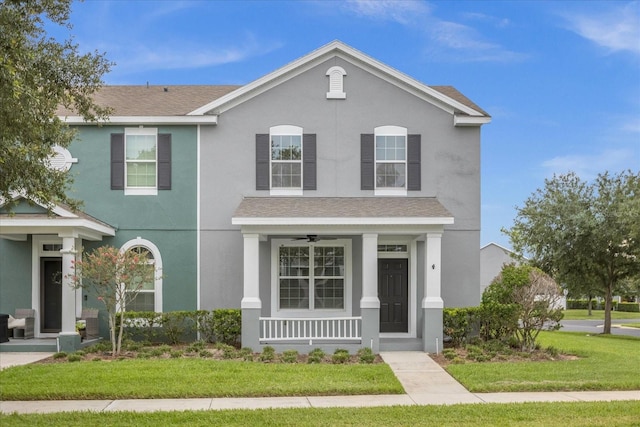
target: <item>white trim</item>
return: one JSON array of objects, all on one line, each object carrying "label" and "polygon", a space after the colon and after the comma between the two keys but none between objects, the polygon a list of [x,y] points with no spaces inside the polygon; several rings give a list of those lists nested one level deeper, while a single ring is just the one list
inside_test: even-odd
[{"label": "white trim", "polygon": [[[185,116],[111,116],[104,122],[100,122],[100,124],[107,125],[134,125],[138,124],[151,125],[181,125],[194,124],[217,125],[218,115],[187,115]],[[88,122],[79,116],[59,116],[59,118],[68,124],[73,125],[96,125],[96,122]]]},{"label": "white trim", "polygon": [[115,230],[111,227],[94,222],[87,219],[78,218],[74,219],[54,218],[39,219],[35,218],[20,218],[14,215],[14,217],[0,221],[0,234],[58,234],[71,230],[72,233],[89,240],[101,240],[103,236],[115,236]]},{"label": "white trim", "polygon": [[[299,196],[303,195],[304,177],[304,145],[303,128],[295,125],[276,125],[269,128],[269,141],[270,145],[269,150],[269,180],[270,196]],[[272,146],[271,146],[274,136],[299,136],[300,140],[300,160],[273,160]],[[274,161],[278,163],[284,164],[288,163],[300,165],[300,187],[278,187],[274,188],[272,183],[273,177],[273,165]]]},{"label": "white trim", "polygon": [[138,246],[144,247],[150,251],[154,259],[155,274],[154,283],[154,312],[163,312],[163,300],[162,296],[163,290],[163,266],[161,254],[157,246],[152,242],[137,236],[136,238],[125,242],[120,248],[121,253]]},{"label": "white trim", "polygon": [[125,187],[124,191],[124,195],[127,196],[157,196],[158,192],[157,188],[138,188],[134,187],[130,188]]},{"label": "white trim", "polygon": [[198,125],[196,131],[197,160],[196,163],[196,288],[197,292],[196,299],[197,304],[196,305],[197,310],[201,310],[201,258],[201,197],[201,169],[200,165],[201,153],[201,125]]},{"label": "white trim", "polygon": [[[374,196],[407,196],[408,178],[408,128],[394,125],[386,125],[382,126],[374,127]],[[405,146],[404,147],[405,156],[403,161],[395,160],[379,160],[377,156],[377,136],[400,136],[404,137]],[[378,187],[377,172],[379,163],[382,164],[404,164],[404,187]]]},{"label": "white trim", "polygon": [[[290,239],[272,239],[271,244],[271,317],[290,318],[345,317],[352,317],[352,243],[351,239],[344,239],[321,241],[317,242],[293,241]],[[344,309],[279,309],[279,246],[285,246],[289,247],[298,246],[302,246],[312,248],[316,247],[337,246],[344,247]],[[311,260],[314,257],[311,250],[309,256]],[[310,270],[310,274],[314,273]]]},{"label": "white trim", "polygon": [[295,188],[277,187],[279,188],[274,188],[270,189],[270,196],[301,196],[305,193],[304,192],[302,188]]},{"label": "white trim", "polygon": [[491,123],[491,117],[485,116],[479,117],[454,114],[454,126],[460,127],[461,126],[479,126],[485,124]]},{"label": "white trim", "polygon": [[245,101],[266,91],[275,86],[304,72],[332,56],[338,57],[347,60],[356,60],[366,70],[392,84],[402,88],[428,102],[452,114],[457,110],[468,115],[486,117],[483,113],[479,112],[441,93],[395,69],[384,64],[337,40],[327,44],[304,56],[262,77],[189,113],[190,116],[194,115],[199,116],[212,112],[219,114]]},{"label": "white trim", "polygon": [[232,225],[327,225],[449,225],[454,223],[454,217],[333,217],[327,218],[305,217],[294,217],[290,218],[278,217],[232,217]]},{"label": "white trim", "polygon": [[[124,129],[124,164],[125,168],[124,173],[124,195],[146,195],[156,196],[158,193],[158,175],[159,171],[158,164],[158,128],[152,127],[141,127],[131,128],[128,127]],[[153,136],[155,139],[155,158],[153,162],[149,160],[129,160],[127,157],[127,152],[128,136],[136,136]],[[130,161],[132,163],[155,163],[155,185],[143,187],[141,186],[128,186],[128,170]]]},{"label": "white trim", "polygon": [[[68,149],[57,145],[51,147],[55,154],[49,157],[48,159],[50,167],[57,170],[66,171],[70,170],[73,163],[77,163],[78,159],[73,157]],[[57,166],[52,163],[53,159],[57,157],[61,157],[62,164]]]}]

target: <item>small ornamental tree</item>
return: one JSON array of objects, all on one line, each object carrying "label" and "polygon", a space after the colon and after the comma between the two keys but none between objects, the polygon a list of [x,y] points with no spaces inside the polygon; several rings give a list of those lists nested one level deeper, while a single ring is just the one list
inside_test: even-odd
[{"label": "small ornamental tree", "polygon": [[482,305],[504,306],[509,308],[516,321],[513,333],[521,350],[529,352],[534,350],[539,332],[544,329],[558,329],[563,315],[559,302],[563,294],[562,290],[552,278],[539,269],[528,265],[517,266],[512,264],[504,266],[500,274],[487,289],[483,295]]},{"label": "small ornamental tree", "polygon": [[124,323],[116,324],[116,319],[124,313],[126,305],[134,299],[143,288],[144,284],[154,281],[156,274],[154,265],[148,262],[148,252],[121,251],[117,248],[109,246],[103,246],[83,255],[82,260],[76,261],[73,265],[72,283],[74,287],[86,289],[95,294],[98,300],[104,304],[108,314],[109,325],[113,356],[120,355]]}]

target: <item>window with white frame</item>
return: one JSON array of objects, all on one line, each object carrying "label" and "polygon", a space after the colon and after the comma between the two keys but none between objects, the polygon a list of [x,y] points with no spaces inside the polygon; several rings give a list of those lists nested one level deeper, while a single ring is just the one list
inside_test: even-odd
[{"label": "window with white frame", "polygon": [[383,126],[375,128],[375,149],[376,189],[401,189],[406,190],[407,147],[407,129],[402,127],[394,126]]},{"label": "window with white frame", "polygon": [[125,307],[125,311],[134,312],[145,311],[162,312],[162,260],[158,248],[151,242],[139,237],[126,243],[121,248],[122,251],[131,251],[144,256],[148,268],[154,271],[153,280],[149,282],[143,283],[141,287],[131,291],[131,297],[126,297]]},{"label": "window with white frame", "polygon": [[324,244],[290,245],[282,244],[277,247],[276,299],[277,309],[282,314],[287,312],[335,311],[342,313],[348,311],[349,299],[349,278],[346,270],[349,258],[349,246],[340,242],[332,242]]},{"label": "window with white frame", "polygon": [[157,129],[153,128],[125,128],[125,188],[130,189],[148,190],[157,188]]},{"label": "window with white frame", "polygon": [[303,159],[302,155],[303,145],[303,135],[302,128],[297,126],[284,125],[270,128],[271,154],[271,183],[270,188],[275,189],[302,189],[302,177]]}]

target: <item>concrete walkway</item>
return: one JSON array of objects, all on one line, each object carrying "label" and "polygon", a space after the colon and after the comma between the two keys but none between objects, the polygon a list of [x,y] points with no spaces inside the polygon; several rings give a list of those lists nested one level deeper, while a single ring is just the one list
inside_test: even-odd
[{"label": "concrete walkway", "polygon": [[[360,407],[406,405],[438,405],[472,403],[547,402],[640,400],[640,391],[592,392],[474,393],[470,393],[427,355],[421,352],[384,352],[380,354],[389,365],[407,392],[402,395],[281,397],[251,398],[204,398],[182,399],[133,399],[111,400],[32,401],[0,401],[0,413],[47,413],[69,411],[91,411],[102,412],[125,411],[143,412],[154,411],[289,408]],[[10,363],[11,357],[5,357],[8,353],[0,353],[0,366],[5,368],[5,363]],[[26,361],[31,359],[22,352],[18,360]]]}]

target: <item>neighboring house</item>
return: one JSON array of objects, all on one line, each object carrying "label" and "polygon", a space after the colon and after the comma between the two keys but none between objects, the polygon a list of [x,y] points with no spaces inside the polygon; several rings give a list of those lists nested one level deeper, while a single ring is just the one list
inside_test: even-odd
[{"label": "neighboring house", "polygon": [[[98,100],[116,109],[108,127],[86,126],[70,117],[81,131],[79,142],[70,147],[84,173],[76,177],[77,197],[85,200],[84,212],[109,228],[82,243],[86,248],[108,243],[123,247],[138,235],[156,247],[162,258],[161,304],[155,304],[154,310],[242,308],[242,345],[258,350],[264,345],[305,350],[316,346],[353,348],[438,350],[442,344],[442,307],[479,304],[480,253],[480,127],[491,120],[489,115],[451,86],[427,86],[336,40],[245,86],[141,87],[105,87]],[[25,265],[21,273],[0,273],[1,312],[24,305],[38,309],[41,302],[33,296],[39,283],[36,238],[40,231],[15,228],[14,239],[0,241],[1,261]],[[157,189],[132,195],[120,171],[130,169],[121,142],[123,138],[150,138],[157,143]],[[14,217],[0,216],[0,235],[11,238]],[[168,166],[160,164],[164,134],[172,134]],[[79,242],[65,239],[65,231],[54,232],[62,242],[62,256]],[[162,170],[171,170],[171,189],[161,190]],[[20,298],[16,304],[3,296],[8,290]],[[75,293],[75,310],[86,303]]]},{"label": "neighboring house", "polygon": [[480,296],[484,291],[502,271],[503,266],[513,263],[518,263],[517,255],[514,252],[495,243],[490,243],[480,248]]}]

